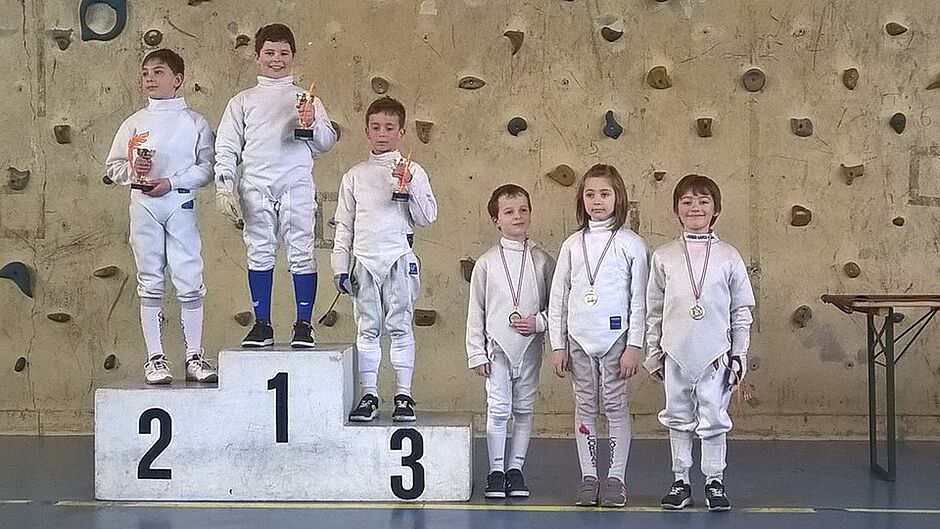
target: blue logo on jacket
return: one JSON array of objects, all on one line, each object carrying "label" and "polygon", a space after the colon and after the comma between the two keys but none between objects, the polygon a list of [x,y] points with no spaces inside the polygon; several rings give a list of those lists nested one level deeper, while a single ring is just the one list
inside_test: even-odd
[{"label": "blue logo on jacket", "polygon": [[409,274],[412,275],[418,275],[418,264],[415,262],[409,262]]},{"label": "blue logo on jacket", "polygon": [[618,330],[622,329],[622,320],[621,316],[611,316],[609,320],[610,322],[610,330]]}]

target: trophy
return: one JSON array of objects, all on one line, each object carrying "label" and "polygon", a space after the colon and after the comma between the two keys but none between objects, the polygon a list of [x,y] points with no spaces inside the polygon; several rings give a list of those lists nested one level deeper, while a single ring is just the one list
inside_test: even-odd
[{"label": "trophy", "polygon": [[405,202],[409,201],[410,195],[406,188],[407,184],[405,177],[406,172],[410,172],[410,168],[411,150],[404,161],[400,161],[396,166],[396,170],[400,167],[404,168],[398,178],[398,181],[395,190],[393,191],[391,200],[395,202]]},{"label": "trophy", "polygon": [[[309,105],[313,105],[316,94],[316,86],[315,81],[311,84],[309,91],[296,93],[297,102],[296,106],[298,113]],[[307,122],[303,117],[299,117],[299,123],[300,127],[294,129],[294,138],[297,140],[308,140],[313,139],[314,135],[311,128],[312,122]]]},{"label": "trophy", "polygon": [[128,142],[128,159],[132,174],[131,188],[143,191],[151,191],[155,186],[145,182],[141,175],[137,174],[133,168],[134,154],[147,160],[151,160],[156,151],[153,148],[143,147],[149,137],[149,132],[145,132],[134,135]]}]

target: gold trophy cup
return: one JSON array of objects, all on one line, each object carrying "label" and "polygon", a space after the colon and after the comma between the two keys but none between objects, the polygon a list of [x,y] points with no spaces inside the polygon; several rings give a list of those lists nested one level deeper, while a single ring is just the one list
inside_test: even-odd
[{"label": "gold trophy cup", "polygon": [[[297,103],[296,107],[299,113],[309,105],[313,105],[316,94],[316,85],[314,81],[310,86],[310,90],[305,92],[296,93]],[[297,140],[310,140],[314,138],[314,131],[310,128],[313,122],[307,122],[303,117],[299,117],[299,127],[294,129],[294,138]]]}]

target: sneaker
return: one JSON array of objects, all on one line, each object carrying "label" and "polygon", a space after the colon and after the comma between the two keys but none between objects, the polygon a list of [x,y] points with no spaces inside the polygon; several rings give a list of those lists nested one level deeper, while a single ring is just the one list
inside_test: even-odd
[{"label": "sneaker", "polygon": [[506,498],[506,482],[504,473],[500,471],[492,471],[487,478],[487,485],[484,492],[484,497],[489,498]]},{"label": "sneaker", "polygon": [[578,492],[576,504],[578,506],[595,506],[598,504],[599,486],[597,478],[593,476],[586,476],[581,483]]},{"label": "sneaker", "polygon": [[351,411],[348,417],[349,421],[358,422],[369,422],[379,416],[378,403],[378,398],[374,395],[370,394],[366,394],[360,400],[356,408]]},{"label": "sneaker", "polygon": [[601,492],[599,502],[601,507],[610,508],[619,508],[625,506],[627,499],[626,489],[624,484],[618,477],[608,477],[606,483]]},{"label": "sneaker", "polygon": [[730,503],[725,493],[725,488],[722,482],[714,480],[705,485],[705,499],[706,505],[709,511],[727,511],[731,509]]},{"label": "sneaker", "polygon": [[297,321],[293,327],[293,337],[291,343],[291,347],[296,349],[303,348],[313,348],[315,345],[315,338],[313,333],[313,329],[309,321]]},{"label": "sneaker", "polygon": [[395,396],[395,408],[392,414],[392,420],[396,422],[414,422],[416,419],[414,408],[415,402],[412,397],[404,394],[399,394]]},{"label": "sneaker", "polygon": [[169,363],[163,355],[158,355],[147,361],[144,366],[145,376],[145,382],[152,385],[169,384],[172,382],[173,378],[170,371]]},{"label": "sneaker", "polygon": [[506,475],[506,495],[510,497],[529,497],[530,493],[525,481],[523,474],[520,469],[514,469],[509,469]]},{"label": "sneaker", "polygon": [[670,491],[661,499],[661,505],[664,509],[671,510],[680,510],[688,506],[693,506],[690,484],[686,483],[682,480],[676,480],[671,486]]},{"label": "sneaker", "polygon": [[243,340],[241,344],[243,348],[257,348],[271,346],[274,344],[274,332],[273,328],[269,322],[261,321],[256,321],[254,325],[248,334]]},{"label": "sneaker", "polygon": [[186,381],[191,381],[203,383],[213,383],[218,382],[218,376],[217,371],[204,357],[201,353],[187,359],[186,364]]}]

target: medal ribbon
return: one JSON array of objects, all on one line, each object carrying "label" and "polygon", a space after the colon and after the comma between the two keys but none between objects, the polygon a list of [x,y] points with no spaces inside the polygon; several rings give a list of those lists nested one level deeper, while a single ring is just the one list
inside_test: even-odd
[{"label": "medal ribbon", "polygon": [[685,234],[683,233],[682,239],[683,243],[683,248],[687,266],[691,286],[695,299],[696,305],[699,305],[699,301],[703,290],[704,281],[707,270],[712,242],[713,239],[710,231],[707,240],[706,252],[705,257],[702,274],[697,285],[695,281],[687,243]]},{"label": "medal ribbon", "polygon": [[584,230],[582,230],[582,247],[585,266],[590,286],[592,290],[602,263],[613,241],[617,231],[612,230],[602,253],[596,265],[592,271],[589,260],[587,250]]},{"label": "medal ribbon", "polygon": [[518,292],[515,288],[511,279],[511,275],[506,257],[505,256],[504,249],[501,243],[499,245],[499,250],[504,270],[511,294],[513,300],[514,308],[518,309],[523,283],[526,259],[528,240],[526,239],[523,244],[523,252],[519,275],[518,286]]}]

